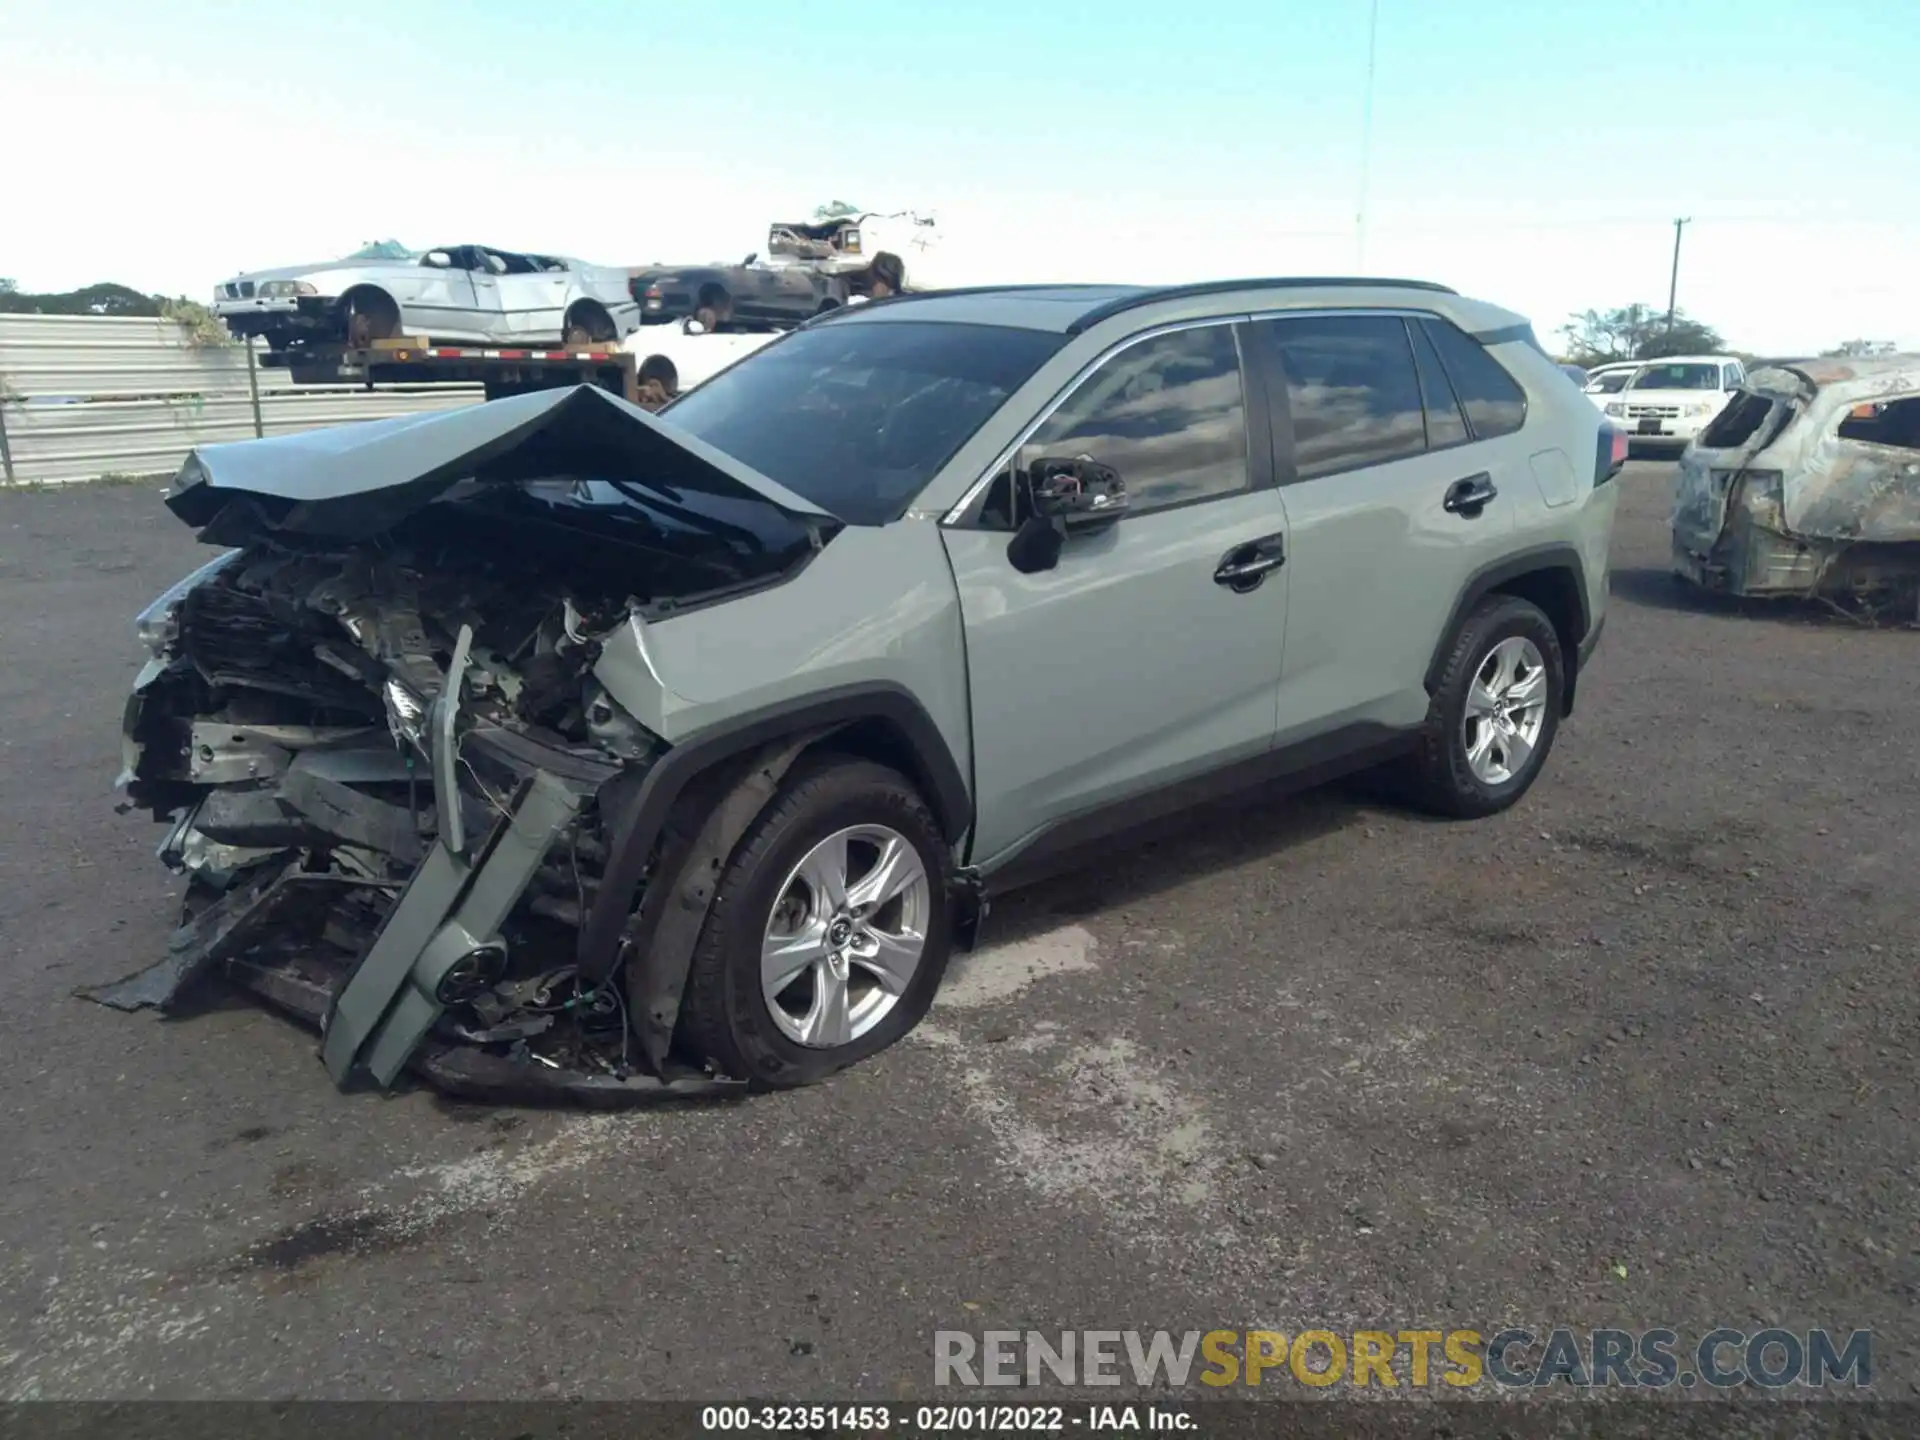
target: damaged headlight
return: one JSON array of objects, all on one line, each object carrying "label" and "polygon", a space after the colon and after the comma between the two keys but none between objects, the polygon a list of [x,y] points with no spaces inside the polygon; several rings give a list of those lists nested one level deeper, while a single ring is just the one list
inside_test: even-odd
[{"label": "damaged headlight", "polygon": [[389,679],[383,687],[382,695],[390,731],[398,738],[423,755],[427,754],[427,746],[424,738],[429,709],[427,702],[397,679]]},{"label": "damaged headlight", "polygon": [[164,659],[178,635],[178,612],[187,594],[222,569],[242,552],[234,550],[225,553],[195,570],[162,593],[135,617],[135,634],[155,659]]}]

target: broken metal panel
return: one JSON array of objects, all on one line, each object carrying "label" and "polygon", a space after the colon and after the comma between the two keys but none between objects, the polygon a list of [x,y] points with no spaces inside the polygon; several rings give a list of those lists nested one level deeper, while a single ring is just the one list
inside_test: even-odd
[{"label": "broken metal panel", "polygon": [[305,903],[329,882],[329,877],[300,875],[295,865],[262,868],[178,928],[170,939],[164,959],[114,983],[80,989],[81,996],[115,1008],[129,1011],[150,1008],[169,1013],[190,997],[196,982],[259,941],[296,905]]},{"label": "broken metal panel", "polygon": [[405,984],[414,963],[452,907],[472,872],[443,846],[435,844],[411,878],[361,963],[334,999],[325,1024],[323,1060],[336,1085],[346,1086],[366,1043],[376,1033],[389,1007]]},{"label": "broken metal panel", "polygon": [[191,727],[188,778],[196,784],[220,785],[269,777],[284,772],[292,758],[289,751],[268,741],[251,728],[208,722],[196,722]]},{"label": "broken metal panel", "polygon": [[343,1086],[362,1063],[381,1085],[389,1085],[445,1007],[439,993],[441,983],[461,960],[490,947],[505,949],[498,932],[559,835],[577,816],[583,797],[560,781],[543,774],[536,775],[494,835],[474,868],[437,843],[408,886],[367,955],[340,994],[329,1017],[323,1049],[328,1071]]},{"label": "broken metal panel", "polygon": [[1802,464],[1788,475],[1782,524],[1788,533],[1812,538],[1883,543],[1920,542],[1920,450],[1841,439],[1837,421],[1846,411],[1840,406],[1823,405],[1817,422],[1820,426]]}]

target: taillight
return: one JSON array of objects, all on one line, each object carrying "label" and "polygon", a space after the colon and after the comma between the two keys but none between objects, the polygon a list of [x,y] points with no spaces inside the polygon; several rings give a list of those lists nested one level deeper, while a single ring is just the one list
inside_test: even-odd
[{"label": "taillight", "polygon": [[1627,461],[1629,452],[1629,437],[1625,430],[1603,422],[1599,432],[1597,444],[1595,487],[1606,484],[1618,475]]}]

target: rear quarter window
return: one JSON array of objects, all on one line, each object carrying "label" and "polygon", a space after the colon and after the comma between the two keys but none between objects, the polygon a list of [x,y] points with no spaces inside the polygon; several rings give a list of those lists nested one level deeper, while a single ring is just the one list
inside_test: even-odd
[{"label": "rear quarter window", "polygon": [[1496,438],[1519,431],[1525,422],[1527,405],[1525,393],[1509,372],[1477,341],[1449,322],[1432,316],[1419,322],[1441,359],[1475,440]]},{"label": "rear quarter window", "polygon": [[1702,448],[1727,449],[1744,445],[1757,433],[1776,403],[1767,397],[1750,391],[1742,391],[1735,396],[1701,433],[1698,442]]},{"label": "rear quarter window", "polygon": [[1920,396],[1856,405],[1843,416],[1838,429],[1839,438],[1906,449],[1920,449]]}]

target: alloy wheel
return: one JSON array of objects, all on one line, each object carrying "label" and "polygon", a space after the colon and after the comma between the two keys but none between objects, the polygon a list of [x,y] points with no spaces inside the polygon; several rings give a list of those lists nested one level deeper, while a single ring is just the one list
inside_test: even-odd
[{"label": "alloy wheel", "polygon": [[914,846],[901,834],[883,825],[860,825],[839,830],[813,846],[782,882],[763,936],[761,956],[762,993],[773,1021],[788,1039],[808,1048],[831,1049],[859,1039],[881,1022],[910,987],[926,949],[932,890],[925,865]]},{"label": "alloy wheel", "polygon": [[1460,733],[1469,768],[1477,780],[1488,786],[1505,785],[1523,771],[1539,742],[1545,722],[1548,698],[1548,679],[1545,658],[1533,641],[1523,636],[1511,636],[1494,645],[1477,669],[1468,691]]}]

